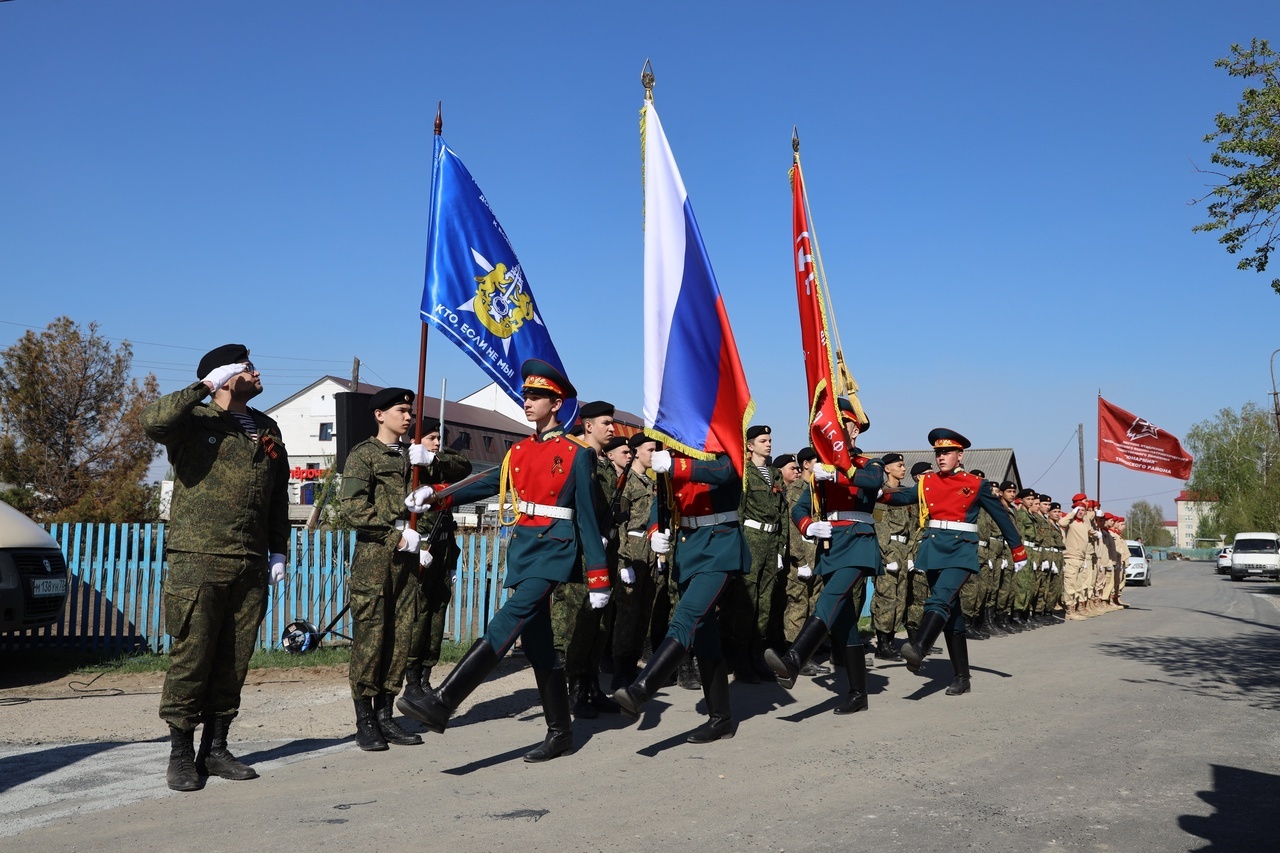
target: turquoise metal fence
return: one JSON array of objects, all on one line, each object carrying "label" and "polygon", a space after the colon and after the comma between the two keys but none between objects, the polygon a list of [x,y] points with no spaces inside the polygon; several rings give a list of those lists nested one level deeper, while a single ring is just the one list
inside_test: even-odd
[{"label": "turquoise metal fence", "polygon": [[[70,568],[71,580],[63,621],[36,631],[0,633],[0,650],[19,648],[54,648],[121,653],[168,651],[169,638],[164,629],[160,590],[166,566],[164,559],[165,524],[53,524],[47,528],[59,544]],[[290,622],[306,619],[319,629],[330,628],[337,635],[350,635],[350,615],[343,613],[347,598],[347,577],[355,538],[346,531],[309,531],[293,529],[289,549],[289,580],[269,592],[267,613],[259,634],[259,649],[279,648],[282,632]],[[461,557],[453,601],[446,617],[446,630],[455,641],[466,642],[479,636],[507,595],[501,584],[504,553],[501,538],[494,530],[458,534]]]}]

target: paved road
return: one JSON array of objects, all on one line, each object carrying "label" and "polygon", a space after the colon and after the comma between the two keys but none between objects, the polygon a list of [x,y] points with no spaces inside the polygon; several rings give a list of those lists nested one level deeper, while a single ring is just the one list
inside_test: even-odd
[{"label": "paved road", "polygon": [[520,709],[514,716],[493,712],[494,701],[469,704],[445,736],[427,735],[427,745],[370,755],[329,741],[238,746],[263,771],[263,779],[240,784],[214,780],[202,792],[178,795],[163,789],[164,744],[147,742],[103,751],[97,744],[0,751],[0,849],[160,851],[360,848],[370,850],[544,851],[696,849],[709,851],[986,850],[1244,851],[1280,849],[1280,609],[1280,584],[1228,582],[1205,563],[1158,563],[1153,587],[1128,590],[1132,610],[972,645],[975,693],[959,698],[941,694],[950,672],[943,656],[925,666],[930,679],[913,676],[899,665],[872,670],[870,712],[837,719],[830,681],[803,682],[792,695],[775,686],[733,686],[737,737],[702,747],[682,742],[697,722],[693,693],[675,689],[659,695],[639,727],[623,728],[613,719],[578,724],[578,753],[545,765],[525,765],[519,756],[544,733],[530,673],[509,675]]}]

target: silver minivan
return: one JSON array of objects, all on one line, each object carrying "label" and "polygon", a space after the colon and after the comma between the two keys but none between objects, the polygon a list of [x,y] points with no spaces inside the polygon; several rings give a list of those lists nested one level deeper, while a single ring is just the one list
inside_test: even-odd
[{"label": "silver minivan", "polygon": [[70,582],[67,564],[57,542],[45,530],[8,504],[0,502],[0,633],[41,628],[57,622],[62,618]]}]

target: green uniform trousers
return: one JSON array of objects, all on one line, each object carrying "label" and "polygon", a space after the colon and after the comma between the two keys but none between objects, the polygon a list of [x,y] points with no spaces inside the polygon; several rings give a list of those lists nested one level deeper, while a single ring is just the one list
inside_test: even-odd
[{"label": "green uniform trousers", "polygon": [[416,577],[419,561],[417,553],[397,551],[382,543],[357,542],[348,587],[353,628],[349,668],[349,678],[353,698],[370,697],[383,693],[399,694],[407,662],[415,623],[418,618],[419,593]]}]

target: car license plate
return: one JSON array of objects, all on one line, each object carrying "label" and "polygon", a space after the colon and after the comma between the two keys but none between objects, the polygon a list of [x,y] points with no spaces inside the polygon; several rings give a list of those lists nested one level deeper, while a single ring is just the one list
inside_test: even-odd
[{"label": "car license plate", "polygon": [[66,580],[62,578],[52,578],[50,579],[37,579],[33,581],[33,596],[38,597],[61,595],[66,594]]},{"label": "car license plate", "polygon": [[1261,574],[1262,570],[1258,568],[1250,568],[1247,573],[1254,574]]}]

